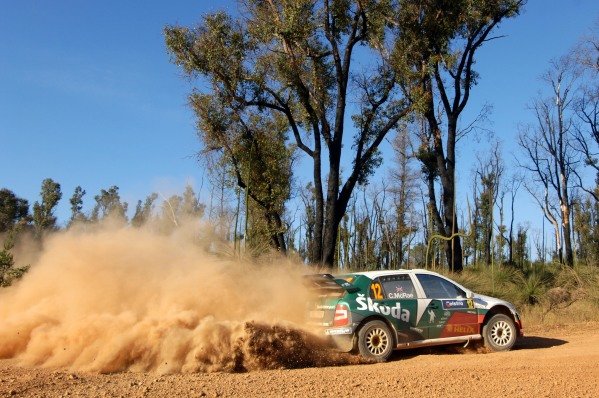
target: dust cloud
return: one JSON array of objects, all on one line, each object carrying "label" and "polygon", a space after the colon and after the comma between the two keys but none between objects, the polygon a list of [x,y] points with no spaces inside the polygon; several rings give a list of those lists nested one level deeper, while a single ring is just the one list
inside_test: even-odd
[{"label": "dust cloud", "polygon": [[149,229],[108,226],[86,231],[74,229],[54,234],[44,242],[44,250],[23,279],[11,287],[0,290],[0,358],[15,358],[24,365],[64,368],[93,372],[152,371],[161,373],[231,371],[317,366],[346,363],[348,358],[325,347],[322,340],[298,327],[305,317],[307,294],[299,279],[306,269],[283,260],[260,266],[220,258],[203,250],[198,237],[201,233],[196,226],[187,225],[166,236]]}]

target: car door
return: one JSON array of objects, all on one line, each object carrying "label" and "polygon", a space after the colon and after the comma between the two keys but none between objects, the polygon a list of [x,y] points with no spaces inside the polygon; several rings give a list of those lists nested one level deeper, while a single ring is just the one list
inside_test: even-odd
[{"label": "car door", "polygon": [[370,290],[370,297],[379,305],[374,310],[386,316],[389,321],[393,323],[397,332],[397,338],[398,344],[425,339],[424,330],[416,327],[417,298],[417,294],[412,280],[408,274],[393,274],[379,277],[373,280]]},{"label": "car door", "polygon": [[450,281],[437,275],[418,273],[416,277],[424,293],[424,298],[419,299],[419,306],[417,327],[426,330],[426,336],[430,339],[475,335],[480,333],[477,314],[473,300],[467,297],[466,292]]}]

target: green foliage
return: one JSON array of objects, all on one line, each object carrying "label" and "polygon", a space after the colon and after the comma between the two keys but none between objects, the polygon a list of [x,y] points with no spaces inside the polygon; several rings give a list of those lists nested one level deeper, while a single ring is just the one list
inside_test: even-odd
[{"label": "green foliage", "polygon": [[28,201],[18,197],[9,189],[4,188],[0,190],[0,233],[9,231],[16,226],[21,226],[26,224],[30,221],[29,212],[29,208]]},{"label": "green foliage", "polygon": [[80,187],[82,186],[77,186],[74,191],[73,195],[69,200],[71,207],[71,215],[68,226],[78,222],[83,222],[87,221],[87,217],[82,213],[83,205],[83,198],[87,192]]},{"label": "green foliage", "polygon": [[[202,218],[205,212],[205,205],[200,202],[191,185],[186,185],[183,195],[173,195],[163,201],[158,217],[161,219],[160,227],[163,232],[169,232],[179,226],[180,222]],[[153,195],[146,199],[146,205],[150,206],[144,210],[150,218],[154,200]]]},{"label": "green foliage", "polygon": [[150,219],[154,205],[154,203],[159,196],[155,193],[151,193],[145,200],[142,206],[142,202],[143,201],[139,200],[136,207],[135,213],[131,221],[132,226],[137,227],[141,227]]},{"label": "green foliage", "polygon": [[574,232],[578,237],[578,249],[577,254],[578,260],[590,264],[595,264],[599,263],[599,202],[594,200],[589,196],[574,203]]},{"label": "green foliage", "polygon": [[38,238],[45,232],[55,230],[57,227],[56,223],[57,219],[53,214],[55,208],[62,197],[62,193],[60,188],[60,184],[54,181],[50,177],[42,181],[40,196],[41,196],[41,203],[36,201],[33,206],[33,222],[35,233]]},{"label": "green foliage", "polygon": [[125,221],[127,220],[126,213],[128,206],[127,202],[122,202],[119,193],[119,189],[117,186],[113,186],[106,190],[102,189],[99,195],[94,196],[96,203],[92,211],[91,221],[96,222],[103,219],[110,218],[116,220]]},{"label": "green foliage", "polygon": [[12,255],[11,251],[14,245],[14,241],[16,233],[16,230],[11,230],[7,235],[4,241],[2,249],[0,252],[0,287],[8,287],[16,280],[20,279],[28,270],[30,266],[20,267],[15,267],[13,255]]}]

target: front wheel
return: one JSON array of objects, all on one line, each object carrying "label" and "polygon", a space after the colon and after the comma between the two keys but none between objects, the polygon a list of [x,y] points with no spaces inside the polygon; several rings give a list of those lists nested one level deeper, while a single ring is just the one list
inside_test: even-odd
[{"label": "front wheel", "polygon": [[390,356],[393,350],[394,340],[390,329],[385,322],[376,320],[367,323],[361,328],[358,334],[358,348],[361,355],[368,359],[373,359],[378,362],[385,362]]},{"label": "front wheel", "polygon": [[496,314],[490,318],[483,328],[483,336],[485,347],[493,351],[508,351],[513,347],[516,341],[517,330],[513,321],[509,316],[502,314]]}]

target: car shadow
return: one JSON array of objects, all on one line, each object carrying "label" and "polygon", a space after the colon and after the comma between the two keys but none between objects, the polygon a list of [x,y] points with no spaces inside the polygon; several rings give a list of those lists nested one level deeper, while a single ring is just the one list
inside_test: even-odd
[{"label": "car shadow", "polygon": [[544,337],[540,336],[525,336],[520,338],[519,338],[514,349],[518,350],[523,349],[541,349],[554,347],[563,345],[568,343],[568,341],[560,339]]},{"label": "car shadow", "polygon": [[[472,344],[466,347],[459,345],[436,346],[432,347],[425,347],[402,350],[395,350],[389,361],[399,360],[416,357],[423,355],[461,355],[469,353],[486,353],[491,352],[480,343],[478,344]],[[558,346],[569,343],[568,341],[560,339],[537,336],[525,336],[518,339],[516,344],[512,350],[523,350],[544,349]]]}]

